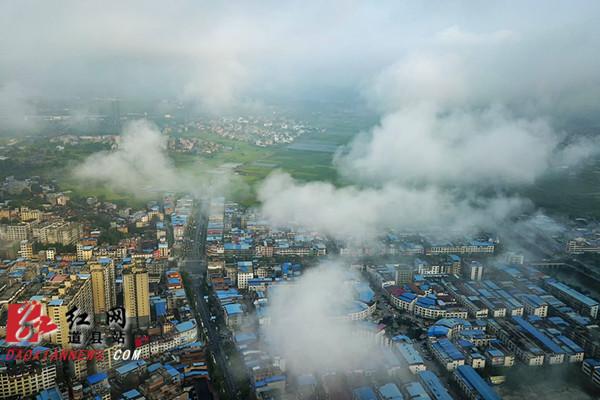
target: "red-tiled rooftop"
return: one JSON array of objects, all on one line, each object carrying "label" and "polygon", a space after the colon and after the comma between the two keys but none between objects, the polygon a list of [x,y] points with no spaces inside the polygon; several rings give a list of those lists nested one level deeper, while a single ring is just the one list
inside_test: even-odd
[{"label": "red-tiled rooftop", "polygon": [[53,276],[50,281],[58,283],[66,281],[68,277],[67,275],[60,274],[56,274],[58,275]]}]

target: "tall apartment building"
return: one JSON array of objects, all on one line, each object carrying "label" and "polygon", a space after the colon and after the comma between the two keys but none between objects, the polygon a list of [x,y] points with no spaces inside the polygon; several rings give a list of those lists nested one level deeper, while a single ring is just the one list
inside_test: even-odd
[{"label": "tall apartment building", "polygon": [[149,275],[149,283],[159,283],[165,272],[167,268],[167,264],[166,260],[154,259],[146,259],[145,266],[147,271]]},{"label": "tall apartment building", "polygon": [[513,264],[523,265],[524,263],[525,258],[523,254],[516,253],[512,252],[508,252],[510,253],[507,253],[505,258],[507,263],[512,265]]},{"label": "tall apartment building", "polygon": [[50,299],[46,302],[47,314],[54,322],[59,329],[50,334],[50,341],[60,345],[65,348],[72,346],[69,342],[69,325],[67,313],[75,308],[77,309],[78,315],[83,315],[83,313],[87,313],[90,324],[86,329],[92,329],[94,324],[93,318],[94,312],[92,293],[92,286],[90,277],[81,277],[73,275],[60,282],[58,286],[46,287],[42,289],[40,296],[46,296]]},{"label": "tall apartment building", "polygon": [[90,267],[90,271],[92,283],[92,293],[94,309],[94,316],[96,321],[104,323],[106,319],[106,312],[116,306],[115,270],[114,262],[110,259],[104,259],[97,263],[93,263]]},{"label": "tall apartment building", "polygon": [[32,236],[44,244],[51,243],[59,243],[64,245],[73,244],[78,240],[81,233],[81,227],[79,223],[62,221],[57,221],[49,223],[45,223],[32,228]]},{"label": "tall apartment building", "polygon": [[91,260],[93,256],[94,246],[81,243],[76,244],[76,256],[78,261],[87,261]]},{"label": "tall apartment building", "polygon": [[468,279],[474,281],[481,281],[483,276],[484,270],[484,268],[482,264],[478,261],[471,261],[470,263],[466,265],[466,267],[463,272]]},{"label": "tall apartment building", "polygon": [[123,271],[123,298],[128,325],[133,329],[140,328],[148,328],[150,321],[149,277],[146,268],[137,266],[133,266]]},{"label": "tall apartment building", "polygon": [[395,277],[396,285],[399,285],[411,283],[413,278],[413,266],[406,264],[398,264],[395,269]]},{"label": "tall apartment building", "polygon": [[40,210],[30,209],[26,207],[21,207],[19,211],[20,218],[22,221],[26,221],[39,220],[41,216]]},{"label": "tall apartment building", "polygon": [[170,251],[169,246],[165,238],[165,240],[163,240],[159,241],[158,245],[158,249],[159,257],[164,258],[165,258],[169,257],[170,253]]},{"label": "tall apartment building", "polygon": [[56,362],[44,361],[37,361],[25,363],[18,363],[14,362],[7,362],[0,369],[0,398],[20,398],[34,395],[46,389],[52,388],[56,385],[57,369],[58,367]]},{"label": "tall apartment building", "polygon": [[0,239],[10,241],[17,241],[26,240],[32,237],[32,230],[36,222],[22,222],[22,223],[11,225],[0,225]]},{"label": "tall apartment building", "polygon": [[22,240],[20,243],[20,248],[19,253],[20,257],[22,257],[28,259],[32,259],[33,257],[33,243],[27,240]]},{"label": "tall apartment building", "polygon": [[237,262],[237,287],[240,289],[248,289],[248,281],[254,277],[253,265],[252,261],[247,261],[243,262]]}]

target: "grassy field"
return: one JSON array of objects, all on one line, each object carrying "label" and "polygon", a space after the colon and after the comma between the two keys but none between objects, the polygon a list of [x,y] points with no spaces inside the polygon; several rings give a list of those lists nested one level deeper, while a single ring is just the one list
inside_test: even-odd
[{"label": "grassy field", "polygon": [[[206,157],[178,154],[174,156],[175,165],[181,169],[195,173],[203,173],[210,169],[225,164],[236,164],[234,170],[237,176],[233,183],[232,192],[234,198],[244,204],[250,205],[255,203],[255,185],[275,170],[280,170],[291,174],[294,178],[304,181],[324,180],[333,182],[337,182],[337,174],[332,164],[334,153],[330,152],[297,150],[289,149],[287,145],[274,146],[265,148],[237,142],[206,134],[201,134],[200,137],[223,144],[229,149],[210,157]],[[337,136],[334,140],[329,139],[327,143],[336,145],[345,143],[350,137]],[[300,142],[304,140],[315,140],[315,138],[300,138]]]}]

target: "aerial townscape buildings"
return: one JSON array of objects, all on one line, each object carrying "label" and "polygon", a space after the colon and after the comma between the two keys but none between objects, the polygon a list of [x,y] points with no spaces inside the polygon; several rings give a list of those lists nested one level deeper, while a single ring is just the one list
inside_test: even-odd
[{"label": "aerial townscape buildings", "polygon": [[[46,202],[40,210],[2,206],[3,260],[0,270],[0,303],[2,307],[2,333],[6,335],[8,305],[29,302],[40,305],[42,314],[47,315],[57,328],[33,345],[0,342],[3,353],[0,370],[0,398],[75,399],[200,398],[214,391],[208,369],[206,346],[199,334],[193,309],[187,298],[183,275],[174,254],[182,247],[182,240],[174,237],[173,232],[185,230],[192,214],[191,199],[167,194],[158,202],[151,202],[143,209],[124,208],[90,198],[74,205],[67,195],[55,193],[50,184],[38,195]],[[82,351],[91,351],[92,357],[81,357]],[[27,357],[15,356],[16,348]],[[121,321],[116,320],[115,312],[120,313]],[[64,353],[65,349],[79,352]]]},{"label": "aerial townscape buildings", "polygon": [[[295,225],[274,226],[256,211],[221,197],[202,198],[168,193],[138,209],[89,198],[72,200],[67,193],[57,193],[50,183],[37,195],[42,207],[2,205],[2,264],[0,269],[2,328],[6,335],[9,304],[35,302],[57,327],[35,344],[22,343],[20,355],[30,351],[28,358],[15,356],[15,345],[2,341],[3,356],[0,371],[0,392],[4,398],[74,399],[87,398],[114,399],[184,399],[219,398],[219,393],[241,398],[360,399],[498,399],[518,368],[549,368],[581,371],[576,376],[593,390],[600,370],[600,332],[597,322],[599,301],[549,274],[557,266],[530,262],[519,253],[497,254],[502,241],[494,235],[436,240],[432,232],[382,233],[378,241],[367,243],[350,239],[343,242]],[[288,358],[264,336],[274,322],[270,310],[275,293],[301,285],[305,274],[332,257],[340,257],[347,271],[340,278],[349,300],[329,318],[346,323],[347,335],[367,341],[369,357],[334,370],[303,369]],[[95,357],[75,358],[62,351],[91,350]],[[113,312],[123,311],[121,330]],[[5,188],[15,186],[15,180],[6,180]]]}]

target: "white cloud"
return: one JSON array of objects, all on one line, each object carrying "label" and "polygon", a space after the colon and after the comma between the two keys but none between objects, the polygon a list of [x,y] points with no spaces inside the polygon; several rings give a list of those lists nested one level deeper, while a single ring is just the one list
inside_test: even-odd
[{"label": "white cloud", "polygon": [[74,176],[84,183],[91,184],[106,185],[113,189],[127,192],[144,197],[152,196],[157,192],[171,191],[197,194],[218,193],[222,194],[229,183],[230,176],[223,171],[214,175],[210,174],[200,175],[194,174],[189,171],[177,169],[167,154],[166,147],[167,138],[162,134],[157,126],[145,120],[138,120],[129,123],[125,126],[117,149],[113,151],[105,151],[92,154],[81,164],[74,169]]},{"label": "white cloud", "polygon": [[563,146],[564,133],[556,132],[544,118],[533,119],[513,117],[508,110],[499,107],[471,110],[461,108],[448,111],[424,103],[418,106],[405,107],[384,117],[379,125],[374,128],[370,134],[359,138],[351,144],[347,153],[337,157],[337,164],[342,173],[349,177],[367,182],[395,182],[405,184],[463,185],[469,184],[487,187],[501,187],[514,184],[531,184],[548,170],[558,160],[571,164],[584,155],[590,155],[598,151],[598,146],[580,139]]},{"label": "white cloud", "polygon": [[288,285],[280,285],[270,291],[266,316],[271,320],[270,325],[265,327],[263,332],[272,352],[282,356],[289,365],[291,370],[297,373],[312,371],[350,370],[354,367],[364,366],[365,361],[373,354],[371,350],[374,345],[373,341],[364,336],[352,335],[351,323],[340,319],[352,306],[353,299],[350,287],[344,282],[349,278],[346,269],[338,263],[328,262],[308,271],[296,281]]},{"label": "white cloud", "polygon": [[92,155],[81,165],[75,171],[76,176],[83,180],[104,184],[108,184],[117,189],[133,192],[138,192],[148,189],[173,190],[181,185],[181,180],[175,168],[165,153],[166,139],[155,125],[145,120],[139,120],[126,125],[117,150],[113,151],[99,152]]},{"label": "white cloud", "polygon": [[429,54],[424,52],[413,54],[385,68],[371,80],[365,90],[366,96],[372,106],[383,112],[390,112],[401,106],[405,106],[429,102],[440,104],[463,102],[468,93],[468,75],[462,58],[454,54],[445,54],[441,56],[437,54]]},{"label": "white cloud", "polygon": [[459,26],[454,25],[441,31],[436,35],[436,39],[447,45],[482,45],[487,44],[487,45],[500,43],[517,39],[519,35],[512,31],[507,29],[488,32],[478,34],[476,33],[466,31]]},{"label": "white cloud", "polygon": [[530,203],[523,199],[502,196],[482,199],[474,194],[452,193],[434,187],[424,188],[409,188],[393,183],[387,183],[379,188],[364,188],[353,186],[338,188],[329,183],[321,182],[302,183],[294,180],[287,174],[273,173],[263,183],[259,191],[259,199],[262,203],[262,213],[276,224],[284,226],[292,222],[324,233],[337,238],[371,239],[385,228],[413,229],[427,227],[439,227],[464,232],[470,229],[485,227],[491,228],[496,224],[527,209]]}]

